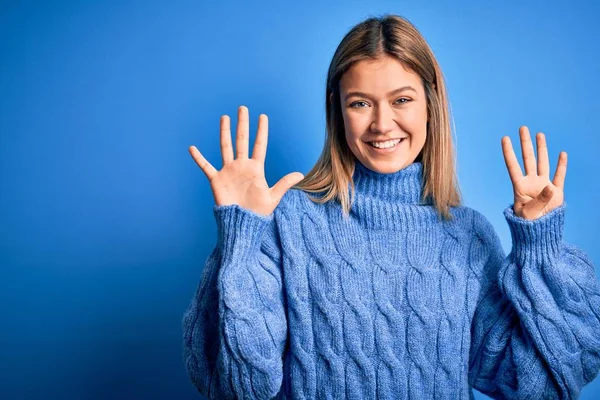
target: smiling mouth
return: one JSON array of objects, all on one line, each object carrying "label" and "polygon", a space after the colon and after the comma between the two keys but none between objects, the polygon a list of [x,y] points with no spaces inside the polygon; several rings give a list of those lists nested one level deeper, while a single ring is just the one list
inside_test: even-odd
[{"label": "smiling mouth", "polygon": [[401,138],[399,139],[393,140],[385,142],[367,142],[371,147],[379,149],[387,149],[396,147],[399,144],[403,142],[406,138]]}]

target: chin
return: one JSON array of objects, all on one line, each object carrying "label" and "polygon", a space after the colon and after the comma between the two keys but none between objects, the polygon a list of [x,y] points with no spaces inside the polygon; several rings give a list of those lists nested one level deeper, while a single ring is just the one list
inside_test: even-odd
[{"label": "chin", "polygon": [[385,174],[389,174],[397,172],[403,169],[412,163],[406,160],[393,162],[383,162],[378,160],[376,161],[371,161],[367,166],[374,171]]}]

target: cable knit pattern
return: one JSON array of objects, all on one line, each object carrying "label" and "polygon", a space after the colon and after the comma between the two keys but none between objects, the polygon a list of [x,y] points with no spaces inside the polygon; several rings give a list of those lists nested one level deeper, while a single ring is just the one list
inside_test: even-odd
[{"label": "cable knit pattern", "polygon": [[391,175],[373,172],[357,161],[353,178],[356,194],[349,219],[343,217],[340,203],[315,204],[301,190],[289,190],[273,214],[265,217],[235,205],[213,207],[218,229],[217,245],[207,258],[199,285],[183,318],[183,354],[189,377],[200,392],[212,399],[471,399],[472,387],[494,398],[576,399],[582,387],[594,379],[600,370],[600,284],[590,258],[576,247],[562,242],[566,203],[538,220],[528,221],[515,215],[511,205],[503,211],[514,241],[511,253],[505,255],[495,230],[483,215],[469,207],[453,207],[451,221],[441,221],[432,205],[421,201],[423,166],[419,161]]}]

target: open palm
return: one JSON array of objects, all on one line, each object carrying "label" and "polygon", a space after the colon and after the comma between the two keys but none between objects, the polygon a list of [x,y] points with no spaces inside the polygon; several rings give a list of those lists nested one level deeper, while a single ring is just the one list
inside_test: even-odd
[{"label": "open palm", "polygon": [[269,188],[264,171],[264,163],[266,155],[268,132],[268,117],[264,114],[259,115],[258,129],[252,156],[248,158],[249,124],[248,108],[242,105],[238,110],[238,120],[236,138],[236,158],[234,159],[231,137],[230,120],[226,114],[222,116],[220,122],[220,130],[221,150],[223,161],[223,168],[219,172],[205,159],[195,146],[190,146],[189,151],[193,159],[209,179],[216,205],[228,205],[235,204],[262,215],[270,215],[274,210],[287,190],[304,178],[303,174],[296,172],[288,174],[278,181],[273,187]]},{"label": "open palm", "polygon": [[557,167],[552,181],[550,181],[548,151],[544,134],[540,132],[536,136],[538,161],[537,166],[529,129],[523,125],[520,129],[520,139],[523,159],[526,175],[523,174],[514,151],[509,136],[502,137],[502,146],[505,162],[513,185],[514,199],[513,211],[519,217],[530,220],[537,219],[563,204],[564,198],[564,186],[567,164],[567,155],[564,151],[560,153]]}]

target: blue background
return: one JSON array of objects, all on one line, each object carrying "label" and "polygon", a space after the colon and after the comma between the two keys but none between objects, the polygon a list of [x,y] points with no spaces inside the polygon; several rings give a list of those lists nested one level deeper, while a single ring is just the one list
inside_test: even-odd
[{"label": "blue background", "polygon": [[[512,202],[512,189],[501,152],[500,137],[510,134],[521,162],[517,128],[523,124],[548,136],[552,175],[561,149],[569,153],[566,193],[568,208],[564,239],[587,251],[600,271],[600,252],[594,232],[599,221],[598,156],[599,65],[600,11],[591,1],[570,5],[549,1],[486,3],[371,1],[318,2],[172,2],[168,1],[90,1],[0,2],[0,302],[2,309],[0,399],[199,398],[185,373],[182,357],[181,319],[199,281],[205,259],[215,244],[216,226],[212,212],[214,201],[207,179],[188,154],[187,146],[195,144],[217,168],[221,166],[218,131],[220,114],[230,114],[234,124],[238,105],[249,106],[253,144],[258,114],[267,113],[271,121],[266,171],[270,185],[292,170],[307,173],[319,155],[324,138],[324,95],[326,71],[336,46],[350,27],[368,16],[391,12],[409,17],[429,42],[446,76],[457,133],[458,173],[466,204],[484,213],[497,229],[506,251],[510,251],[510,233],[501,211]],[[581,399],[599,398],[600,378],[583,388]]]}]

